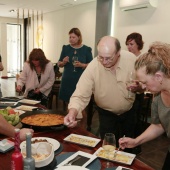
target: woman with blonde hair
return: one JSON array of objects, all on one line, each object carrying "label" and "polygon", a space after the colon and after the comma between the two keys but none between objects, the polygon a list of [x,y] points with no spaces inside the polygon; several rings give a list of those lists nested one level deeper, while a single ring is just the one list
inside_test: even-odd
[{"label": "woman with blonde hair", "polygon": [[[145,88],[149,91],[154,94],[158,94],[154,97],[152,104],[151,111],[151,125],[139,136],[134,139],[126,137],[124,138],[119,139],[119,144],[122,149],[127,148],[131,148],[136,147],[136,146],[146,142],[154,139],[161,135],[165,132],[166,133],[168,138],[170,138],[170,44],[159,42],[154,42],[150,47],[148,51],[148,53],[146,53],[140,56],[137,60],[135,64],[135,68],[137,77],[142,87]],[[170,167],[170,146],[162,169],[164,170],[168,170]]]},{"label": "woman with blonde hair", "polygon": [[[82,35],[79,29],[77,28],[72,28],[69,32],[69,45],[64,45],[58,62],[58,66],[60,67],[64,67],[64,71],[62,77],[61,85],[59,94],[59,98],[67,103],[69,102],[70,98],[76,87],[76,85],[80,77],[84,70],[91,61],[93,59],[92,54],[92,49],[89,47],[83,44],[82,43]],[[74,62],[74,66],[73,63],[73,56],[75,56],[77,57],[77,61]]]}]

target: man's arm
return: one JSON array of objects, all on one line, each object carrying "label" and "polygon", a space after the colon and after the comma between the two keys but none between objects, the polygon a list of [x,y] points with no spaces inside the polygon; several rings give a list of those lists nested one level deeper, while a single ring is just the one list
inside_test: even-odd
[{"label": "man's arm", "polygon": [[[14,128],[15,130],[15,127],[8,123],[2,115],[0,113],[0,134],[6,135],[6,136],[10,137],[14,137],[15,133]],[[25,140],[26,136],[26,133],[29,132],[32,134],[33,134],[34,130],[32,129],[24,128],[20,130],[20,138],[21,140]]]}]

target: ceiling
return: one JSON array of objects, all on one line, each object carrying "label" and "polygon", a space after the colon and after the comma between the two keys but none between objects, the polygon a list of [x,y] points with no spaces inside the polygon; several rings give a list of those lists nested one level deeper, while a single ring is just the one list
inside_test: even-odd
[{"label": "ceiling", "polygon": [[[70,7],[71,7],[85,3],[91,2],[97,0],[76,0],[78,1],[70,0],[0,0],[0,17],[8,17],[17,18],[17,12],[8,12],[11,10],[24,9],[25,12],[24,13],[29,10],[30,14],[33,11],[46,13],[63,9]],[[21,16],[20,17],[21,19]]]}]

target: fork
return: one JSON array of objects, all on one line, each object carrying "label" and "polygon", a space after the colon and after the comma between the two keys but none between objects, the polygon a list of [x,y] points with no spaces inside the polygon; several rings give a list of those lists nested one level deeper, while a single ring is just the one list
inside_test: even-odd
[{"label": "fork", "polygon": [[71,165],[75,162],[81,158],[81,156],[77,155],[79,156],[77,156],[71,160],[69,161],[65,164],[62,166],[66,166]]},{"label": "fork", "polygon": [[[115,159],[118,151],[121,149],[120,146],[119,147],[115,152],[113,158]],[[122,137],[125,138],[125,135]]]}]

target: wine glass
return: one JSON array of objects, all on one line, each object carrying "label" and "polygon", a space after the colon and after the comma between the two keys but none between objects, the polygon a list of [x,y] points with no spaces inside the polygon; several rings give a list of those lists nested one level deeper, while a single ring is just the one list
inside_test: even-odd
[{"label": "wine glass", "polygon": [[135,74],[133,71],[128,74],[126,84],[128,88],[128,98],[130,98],[134,97],[134,93],[130,90],[132,90],[131,87],[134,82]]},{"label": "wine glass", "polygon": [[[104,137],[103,144],[102,146],[106,153],[106,157],[109,159],[111,156],[112,154],[113,156],[113,151],[115,150],[116,146],[116,142],[115,135],[112,133],[106,133]],[[112,163],[108,161],[103,165],[107,168],[113,167],[113,163]]]},{"label": "wine glass", "polygon": [[77,56],[73,56],[72,61],[74,68],[73,72],[76,72],[75,67],[76,62],[78,61],[78,57]]}]

